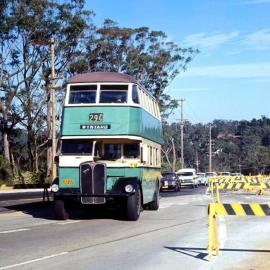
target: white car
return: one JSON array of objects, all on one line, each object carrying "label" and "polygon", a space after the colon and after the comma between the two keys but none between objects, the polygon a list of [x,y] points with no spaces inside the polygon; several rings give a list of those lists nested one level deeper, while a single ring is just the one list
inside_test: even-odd
[{"label": "white car", "polygon": [[207,180],[206,173],[197,173],[198,177],[198,181],[200,185],[205,185],[206,186],[207,184]]},{"label": "white car", "polygon": [[215,172],[206,172],[205,175],[206,173],[207,183],[208,184],[210,178],[216,177],[217,175],[217,173]]},{"label": "white car", "polygon": [[198,176],[196,174],[196,170],[191,168],[188,168],[184,169],[180,169],[178,172],[177,170],[178,178],[180,181],[181,187],[186,186],[198,187],[199,182],[198,181]]}]

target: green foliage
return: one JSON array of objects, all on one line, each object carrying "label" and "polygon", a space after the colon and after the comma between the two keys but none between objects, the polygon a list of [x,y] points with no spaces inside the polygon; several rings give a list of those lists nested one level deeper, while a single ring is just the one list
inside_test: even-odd
[{"label": "green foliage", "polygon": [[[264,116],[260,119],[254,119],[250,121],[233,121],[217,120],[213,121],[212,136],[212,165],[214,171],[223,171],[240,172],[247,174],[270,173],[270,142],[269,138],[270,130],[270,119]],[[186,123],[184,130],[184,154],[185,166],[190,167],[195,167],[196,160],[195,159],[197,151],[199,162],[199,171],[209,171],[209,125]],[[180,128],[179,124],[172,123],[169,127],[167,124],[164,134],[166,142],[171,135],[174,139],[177,151],[177,162],[180,158],[180,138],[179,134]],[[164,147],[166,148],[170,146],[165,143]],[[164,167],[168,166],[164,163]]]},{"label": "green foliage", "polygon": [[[65,80],[71,75],[88,71],[110,71],[131,74],[157,98],[164,118],[169,114],[171,110],[177,107],[177,102],[164,91],[178,73],[185,70],[188,64],[198,51],[191,48],[182,48],[168,39],[165,33],[161,31],[153,31],[146,27],[131,28],[121,27],[114,21],[106,19],[102,27],[98,27],[92,24],[93,12],[85,9],[85,0],[68,0],[64,1],[46,0],[39,1],[33,0],[13,0],[0,3],[0,108],[0,132],[8,138],[5,142],[4,152],[7,158],[12,160],[14,174],[18,174],[17,182],[41,182],[44,177],[39,175],[32,175],[34,171],[45,171],[47,139],[48,129],[46,121],[50,102],[49,90],[51,83],[50,77],[51,63],[49,46],[51,40],[55,37],[55,77],[61,77]],[[267,145],[267,136],[264,141]]]},{"label": "green foliage", "polygon": [[[46,103],[50,103],[50,98],[44,90],[48,90],[50,83],[50,71],[51,63],[49,45],[52,38],[55,38],[55,78],[61,72],[61,77],[66,77],[66,68],[75,55],[81,44],[81,39],[84,37],[85,31],[91,27],[91,18],[92,12],[84,9],[85,0],[70,0],[64,1],[44,0],[40,1],[32,0],[14,0],[6,2],[1,6],[0,21],[0,73],[1,77],[0,84],[0,120],[2,124],[0,126],[0,131],[8,136],[8,140],[12,143],[12,139],[14,128],[19,124],[26,131],[27,141],[18,147],[14,144],[9,147],[6,142],[5,149],[10,148],[13,154],[15,162],[19,162],[20,167],[24,160],[21,152],[25,153],[27,150],[27,168],[21,168],[33,171],[39,169],[35,162],[37,151],[39,158],[44,156],[43,150],[46,145],[46,124],[47,108]],[[1,116],[5,110],[6,119]],[[43,148],[39,147],[43,144]]]},{"label": "green foliage", "polygon": [[40,172],[39,172],[23,171],[25,172],[21,172],[21,174],[16,176],[15,177],[13,180],[13,184],[16,185],[34,185],[42,187],[45,182],[44,173]]},{"label": "green foliage", "polygon": [[10,165],[8,161],[9,160],[6,160],[4,156],[0,155],[0,184],[9,184],[11,183],[12,173]]},{"label": "green foliage", "polygon": [[160,108],[165,118],[171,110],[177,107],[177,102],[170,95],[166,94],[165,89],[175,77],[176,75],[185,70],[187,65],[198,51],[191,48],[181,48],[176,43],[169,41],[165,33],[161,31],[151,31],[148,27],[132,28],[121,27],[115,22],[106,18],[102,27],[94,30],[87,40],[85,45],[86,49],[71,65],[70,70],[72,74],[87,71],[105,71],[126,73],[136,78],[148,90],[156,97],[159,102]]}]

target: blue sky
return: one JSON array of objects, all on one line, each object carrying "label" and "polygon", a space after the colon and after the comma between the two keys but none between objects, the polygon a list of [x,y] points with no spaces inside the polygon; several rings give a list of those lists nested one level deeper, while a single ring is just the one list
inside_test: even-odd
[{"label": "blue sky", "polygon": [[[97,13],[93,21],[100,26],[105,18],[109,18],[118,22],[120,26],[132,27],[147,26],[154,30],[162,30],[167,34],[168,38],[182,47],[192,47],[197,48],[201,51],[190,64],[187,71],[179,75],[170,85],[167,90],[174,98],[185,98],[184,109],[184,117],[193,123],[201,122],[206,123],[218,119],[237,120],[259,118],[262,114],[270,118],[270,0],[154,0],[135,0],[131,1],[117,0],[87,0],[87,7]],[[179,111],[175,111],[175,115],[171,119],[178,118]]]}]

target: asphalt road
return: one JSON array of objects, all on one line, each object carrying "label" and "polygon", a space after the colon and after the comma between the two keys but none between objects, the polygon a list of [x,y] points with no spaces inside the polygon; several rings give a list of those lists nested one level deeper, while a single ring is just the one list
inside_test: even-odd
[{"label": "asphalt road", "polygon": [[[43,189],[39,189],[35,190],[0,190],[0,214],[6,212],[11,212],[23,210],[30,208],[30,209],[35,208],[39,209],[40,206],[42,206],[43,196]],[[45,200],[47,200],[47,198],[45,195]],[[52,200],[52,197],[49,199]],[[50,192],[49,195],[51,195]]]},{"label": "asphalt road", "polygon": [[[0,269],[89,269],[93,270],[136,269],[156,269],[194,269],[198,270],[209,269],[270,269],[269,261],[270,251],[270,218],[244,217],[234,217],[218,218],[219,239],[221,246],[221,253],[219,257],[214,257],[209,263],[207,255],[208,229],[207,204],[213,199],[206,193],[205,188],[201,187],[197,189],[186,189],[176,193],[172,192],[163,192],[159,211],[143,211],[138,222],[128,222],[111,210],[105,211],[84,209],[74,212],[71,219],[66,221],[58,221],[54,219],[51,203],[31,202],[25,201],[13,202],[13,206],[2,206],[5,211],[0,212]],[[258,196],[238,193],[234,194],[227,193],[220,196],[224,202],[256,202],[269,203],[269,196]]]}]

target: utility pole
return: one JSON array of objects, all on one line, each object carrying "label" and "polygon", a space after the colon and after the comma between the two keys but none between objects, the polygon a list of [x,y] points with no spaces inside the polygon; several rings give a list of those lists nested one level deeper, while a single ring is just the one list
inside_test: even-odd
[{"label": "utility pole", "polygon": [[52,108],[52,128],[51,126],[52,134],[52,144],[51,163],[51,184],[54,179],[55,179],[56,175],[56,165],[54,159],[55,159],[56,151],[56,111],[55,92],[55,66],[54,68],[55,62],[55,54],[54,50],[55,42],[54,38],[51,38],[50,44],[51,46],[51,88]]},{"label": "utility pole", "polygon": [[238,168],[239,166],[239,173],[242,173],[242,166],[239,162]]},{"label": "utility pole", "polygon": [[195,156],[196,162],[195,161],[196,169],[197,174],[199,171],[199,163],[200,165],[198,158],[198,151],[196,151],[196,158]]},{"label": "utility pole", "polygon": [[[50,41],[38,40],[33,42],[33,45],[43,46],[47,46],[50,45],[51,57],[51,75],[50,79],[51,83],[49,95],[51,98],[51,113],[52,119],[50,124],[50,106],[49,102],[50,100],[49,96],[47,100],[48,101],[47,108],[48,109],[47,122],[48,128],[50,131],[48,135],[48,140],[50,141],[51,139],[51,153],[47,152],[47,163],[52,165],[51,166],[51,171],[50,176],[51,184],[52,182],[56,176],[56,165],[54,160],[56,152],[56,107],[55,94],[55,90],[59,88],[55,86],[55,80],[61,78],[56,78],[55,75],[55,50],[54,52],[55,46],[55,39],[53,38],[52,37]],[[49,160],[49,156],[51,156],[51,160]]]},{"label": "utility pole", "polygon": [[212,172],[212,126],[213,128],[212,124],[210,124],[209,129],[209,172]]},{"label": "utility pole", "polygon": [[181,135],[181,161],[180,159],[181,163],[181,167],[183,170],[184,166],[184,138],[183,130],[184,128],[184,121],[185,123],[183,116],[183,102],[186,100],[182,98],[176,101],[180,102],[181,117],[180,121]]}]

